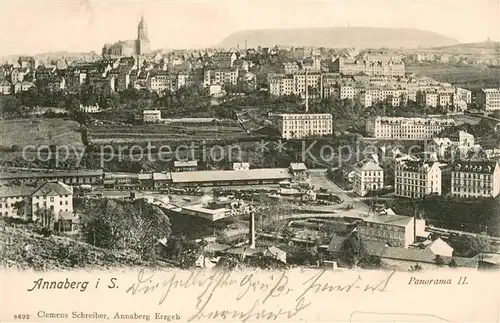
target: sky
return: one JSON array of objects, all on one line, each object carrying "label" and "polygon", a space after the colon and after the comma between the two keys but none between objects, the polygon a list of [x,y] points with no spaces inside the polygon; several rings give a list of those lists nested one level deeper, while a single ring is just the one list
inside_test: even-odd
[{"label": "sky", "polygon": [[152,49],[167,48],[171,49],[211,47],[217,44],[225,37],[236,31],[249,29],[356,26],[375,27],[415,28],[439,33],[465,43],[484,41],[489,38],[500,42],[500,0],[408,0],[404,1],[358,0],[301,1],[259,0],[202,1],[144,0],[140,1],[96,0],[0,0],[0,56],[41,53],[55,51],[81,52],[93,50],[100,53],[103,44],[121,40],[136,39],[137,25],[142,13],[147,21]]}]

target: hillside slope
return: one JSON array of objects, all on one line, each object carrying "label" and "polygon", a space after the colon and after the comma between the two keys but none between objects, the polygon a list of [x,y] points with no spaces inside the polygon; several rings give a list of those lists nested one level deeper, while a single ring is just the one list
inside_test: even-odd
[{"label": "hillside slope", "polygon": [[[111,251],[95,247],[91,245],[64,237],[53,236],[47,237],[42,236],[23,229],[6,226],[0,228],[0,267],[9,268],[30,269],[41,270],[59,270],[75,268],[88,268],[131,267],[151,265],[142,261],[132,254],[127,254],[123,252]],[[28,246],[31,257],[26,256],[25,249]]]},{"label": "hillside slope", "polygon": [[443,53],[463,55],[491,55],[493,56],[500,55],[500,42],[488,41],[483,42],[458,44],[447,46],[422,49],[421,51],[438,52]]},{"label": "hillside slope", "polygon": [[219,43],[218,47],[228,48],[244,45],[246,39],[248,47],[271,47],[275,45],[324,47],[337,48],[351,47],[362,48],[409,48],[445,46],[457,44],[457,40],[432,32],[405,28],[398,29],[394,28],[350,27],[332,27],[329,28],[274,29],[262,30],[246,30],[234,33],[224,39]]}]

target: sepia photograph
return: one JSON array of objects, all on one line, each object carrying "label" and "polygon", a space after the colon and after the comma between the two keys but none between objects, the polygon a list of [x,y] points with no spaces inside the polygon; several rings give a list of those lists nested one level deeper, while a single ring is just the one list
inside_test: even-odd
[{"label": "sepia photograph", "polygon": [[[380,0],[278,1],[214,1],[136,0],[20,1],[8,0],[0,2],[0,322],[232,321],[405,322],[500,322],[500,6],[499,0],[385,1]],[[483,301],[479,311],[473,300]]]}]

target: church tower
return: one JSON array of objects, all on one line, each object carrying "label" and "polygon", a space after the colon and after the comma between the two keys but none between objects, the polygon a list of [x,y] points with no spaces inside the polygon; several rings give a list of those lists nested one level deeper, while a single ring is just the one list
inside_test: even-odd
[{"label": "church tower", "polygon": [[137,37],[137,54],[142,55],[150,53],[150,43],[148,37],[148,33],[147,24],[144,19],[144,16],[141,16],[141,19],[138,25],[137,32],[138,30]]}]

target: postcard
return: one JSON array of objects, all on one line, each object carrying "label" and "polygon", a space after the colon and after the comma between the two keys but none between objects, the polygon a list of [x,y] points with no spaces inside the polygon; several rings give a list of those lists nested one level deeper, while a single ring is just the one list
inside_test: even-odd
[{"label": "postcard", "polygon": [[500,322],[500,39],[497,1],[392,2],[382,1],[148,1],[9,1],[0,1],[0,322],[393,322]]}]

